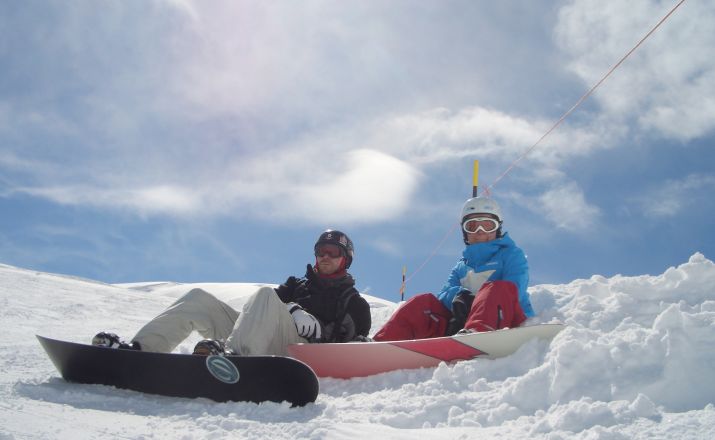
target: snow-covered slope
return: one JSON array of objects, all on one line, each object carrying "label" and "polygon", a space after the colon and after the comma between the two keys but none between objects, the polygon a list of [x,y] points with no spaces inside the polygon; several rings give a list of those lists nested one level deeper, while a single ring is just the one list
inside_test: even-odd
[{"label": "snow-covered slope", "polygon": [[[538,439],[715,438],[715,349],[715,264],[697,253],[689,261],[658,276],[612,277],[597,276],[563,285],[543,285],[531,287],[532,299],[543,320],[559,319],[569,326],[550,343],[532,341],[510,357],[492,361],[478,360],[424,370],[402,371],[352,380],[321,379],[321,393],[314,405],[291,409],[285,404],[224,403],[153,396],[102,386],[68,384],[61,379],[34,337],[36,333],[78,342],[88,342],[98,330],[111,330],[129,339],[138,328],[191,288],[201,286],[238,309],[259,285],[251,283],[216,284],[140,283],[113,285],[61,275],[43,274],[0,264],[0,366],[0,439],[209,438],[414,438],[418,436],[431,439],[474,438]],[[373,314],[373,332],[382,325],[397,305],[368,295]],[[177,349],[187,353],[199,337],[194,335]]]}]

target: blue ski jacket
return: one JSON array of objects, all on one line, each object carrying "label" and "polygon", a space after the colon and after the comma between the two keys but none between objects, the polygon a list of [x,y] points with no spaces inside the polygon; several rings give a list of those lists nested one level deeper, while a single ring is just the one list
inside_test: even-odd
[{"label": "blue ski jacket", "polygon": [[527,260],[524,253],[506,233],[501,237],[488,242],[476,243],[466,246],[463,252],[463,256],[452,270],[447,282],[443,287],[437,297],[448,310],[452,310],[452,303],[455,297],[460,291],[467,289],[476,294],[483,283],[488,281],[505,280],[514,282],[518,289],[520,305],[528,318],[535,315],[527,289],[529,277]]}]

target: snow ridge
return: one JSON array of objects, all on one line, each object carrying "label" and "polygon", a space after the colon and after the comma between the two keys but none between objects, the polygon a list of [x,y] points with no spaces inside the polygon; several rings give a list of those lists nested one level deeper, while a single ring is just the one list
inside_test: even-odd
[{"label": "snow ridge", "polygon": [[[715,385],[710,378],[715,370],[715,264],[698,252],[685,263],[657,275],[603,277],[599,275],[562,285],[540,285],[529,288],[541,321],[560,320],[569,326],[550,343],[534,340],[509,357],[490,361],[476,360],[429,369],[396,372],[350,380],[321,379],[321,392],[315,404],[293,410],[285,404],[224,403],[153,396],[108,387],[68,384],[61,379],[34,337],[35,333],[85,343],[99,330],[111,330],[129,339],[139,327],[192,287],[204,287],[238,309],[261,283],[197,283],[150,282],[114,285],[0,265],[0,315],[5,330],[0,335],[0,439],[41,438],[256,438],[353,438],[369,436],[410,439],[418,435],[438,439],[495,437],[544,439],[715,438]],[[397,304],[367,295],[373,311],[373,333],[384,323]],[[198,336],[193,336],[176,350],[188,353]]]}]

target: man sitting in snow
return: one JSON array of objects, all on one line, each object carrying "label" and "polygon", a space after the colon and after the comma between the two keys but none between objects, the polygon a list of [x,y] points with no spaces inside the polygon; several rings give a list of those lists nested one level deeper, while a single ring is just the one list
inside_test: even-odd
[{"label": "man sitting in snow", "polygon": [[128,344],[112,333],[102,332],[93,337],[92,345],[159,352],[171,352],[195,330],[206,339],[195,345],[194,354],[286,355],[287,344],[311,342],[347,342],[366,337],[371,327],[370,306],[354,287],[355,281],[347,271],[353,261],[354,249],[353,244],[346,234],[336,230],[325,230],[314,245],[315,267],[309,264],[304,278],[289,277],[285,283],[276,288],[262,287],[248,299],[240,313],[211,294],[201,289],[193,289],[179,299],[166,310],[143,327]]},{"label": "man sitting in snow", "polygon": [[445,336],[459,332],[488,331],[508,327],[516,327],[535,314],[527,291],[528,279],[528,265],[524,253],[502,229],[503,218],[500,207],[494,200],[483,197],[467,199],[462,210],[461,223],[466,246],[462,257],[452,271],[447,282],[437,296],[430,293],[417,295],[403,304],[374,336],[376,341],[404,340]]}]

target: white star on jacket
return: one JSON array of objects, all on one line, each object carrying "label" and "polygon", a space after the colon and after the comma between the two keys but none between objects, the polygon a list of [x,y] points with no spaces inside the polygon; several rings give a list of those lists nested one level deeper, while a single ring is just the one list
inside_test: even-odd
[{"label": "white star on jacket", "polygon": [[494,270],[487,270],[482,272],[476,273],[472,270],[469,270],[466,275],[466,276],[459,280],[461,284],[465,289],[468,289],[472,294],[476,294],[484,283],[488,280],[491,275],[496,271]]}]

